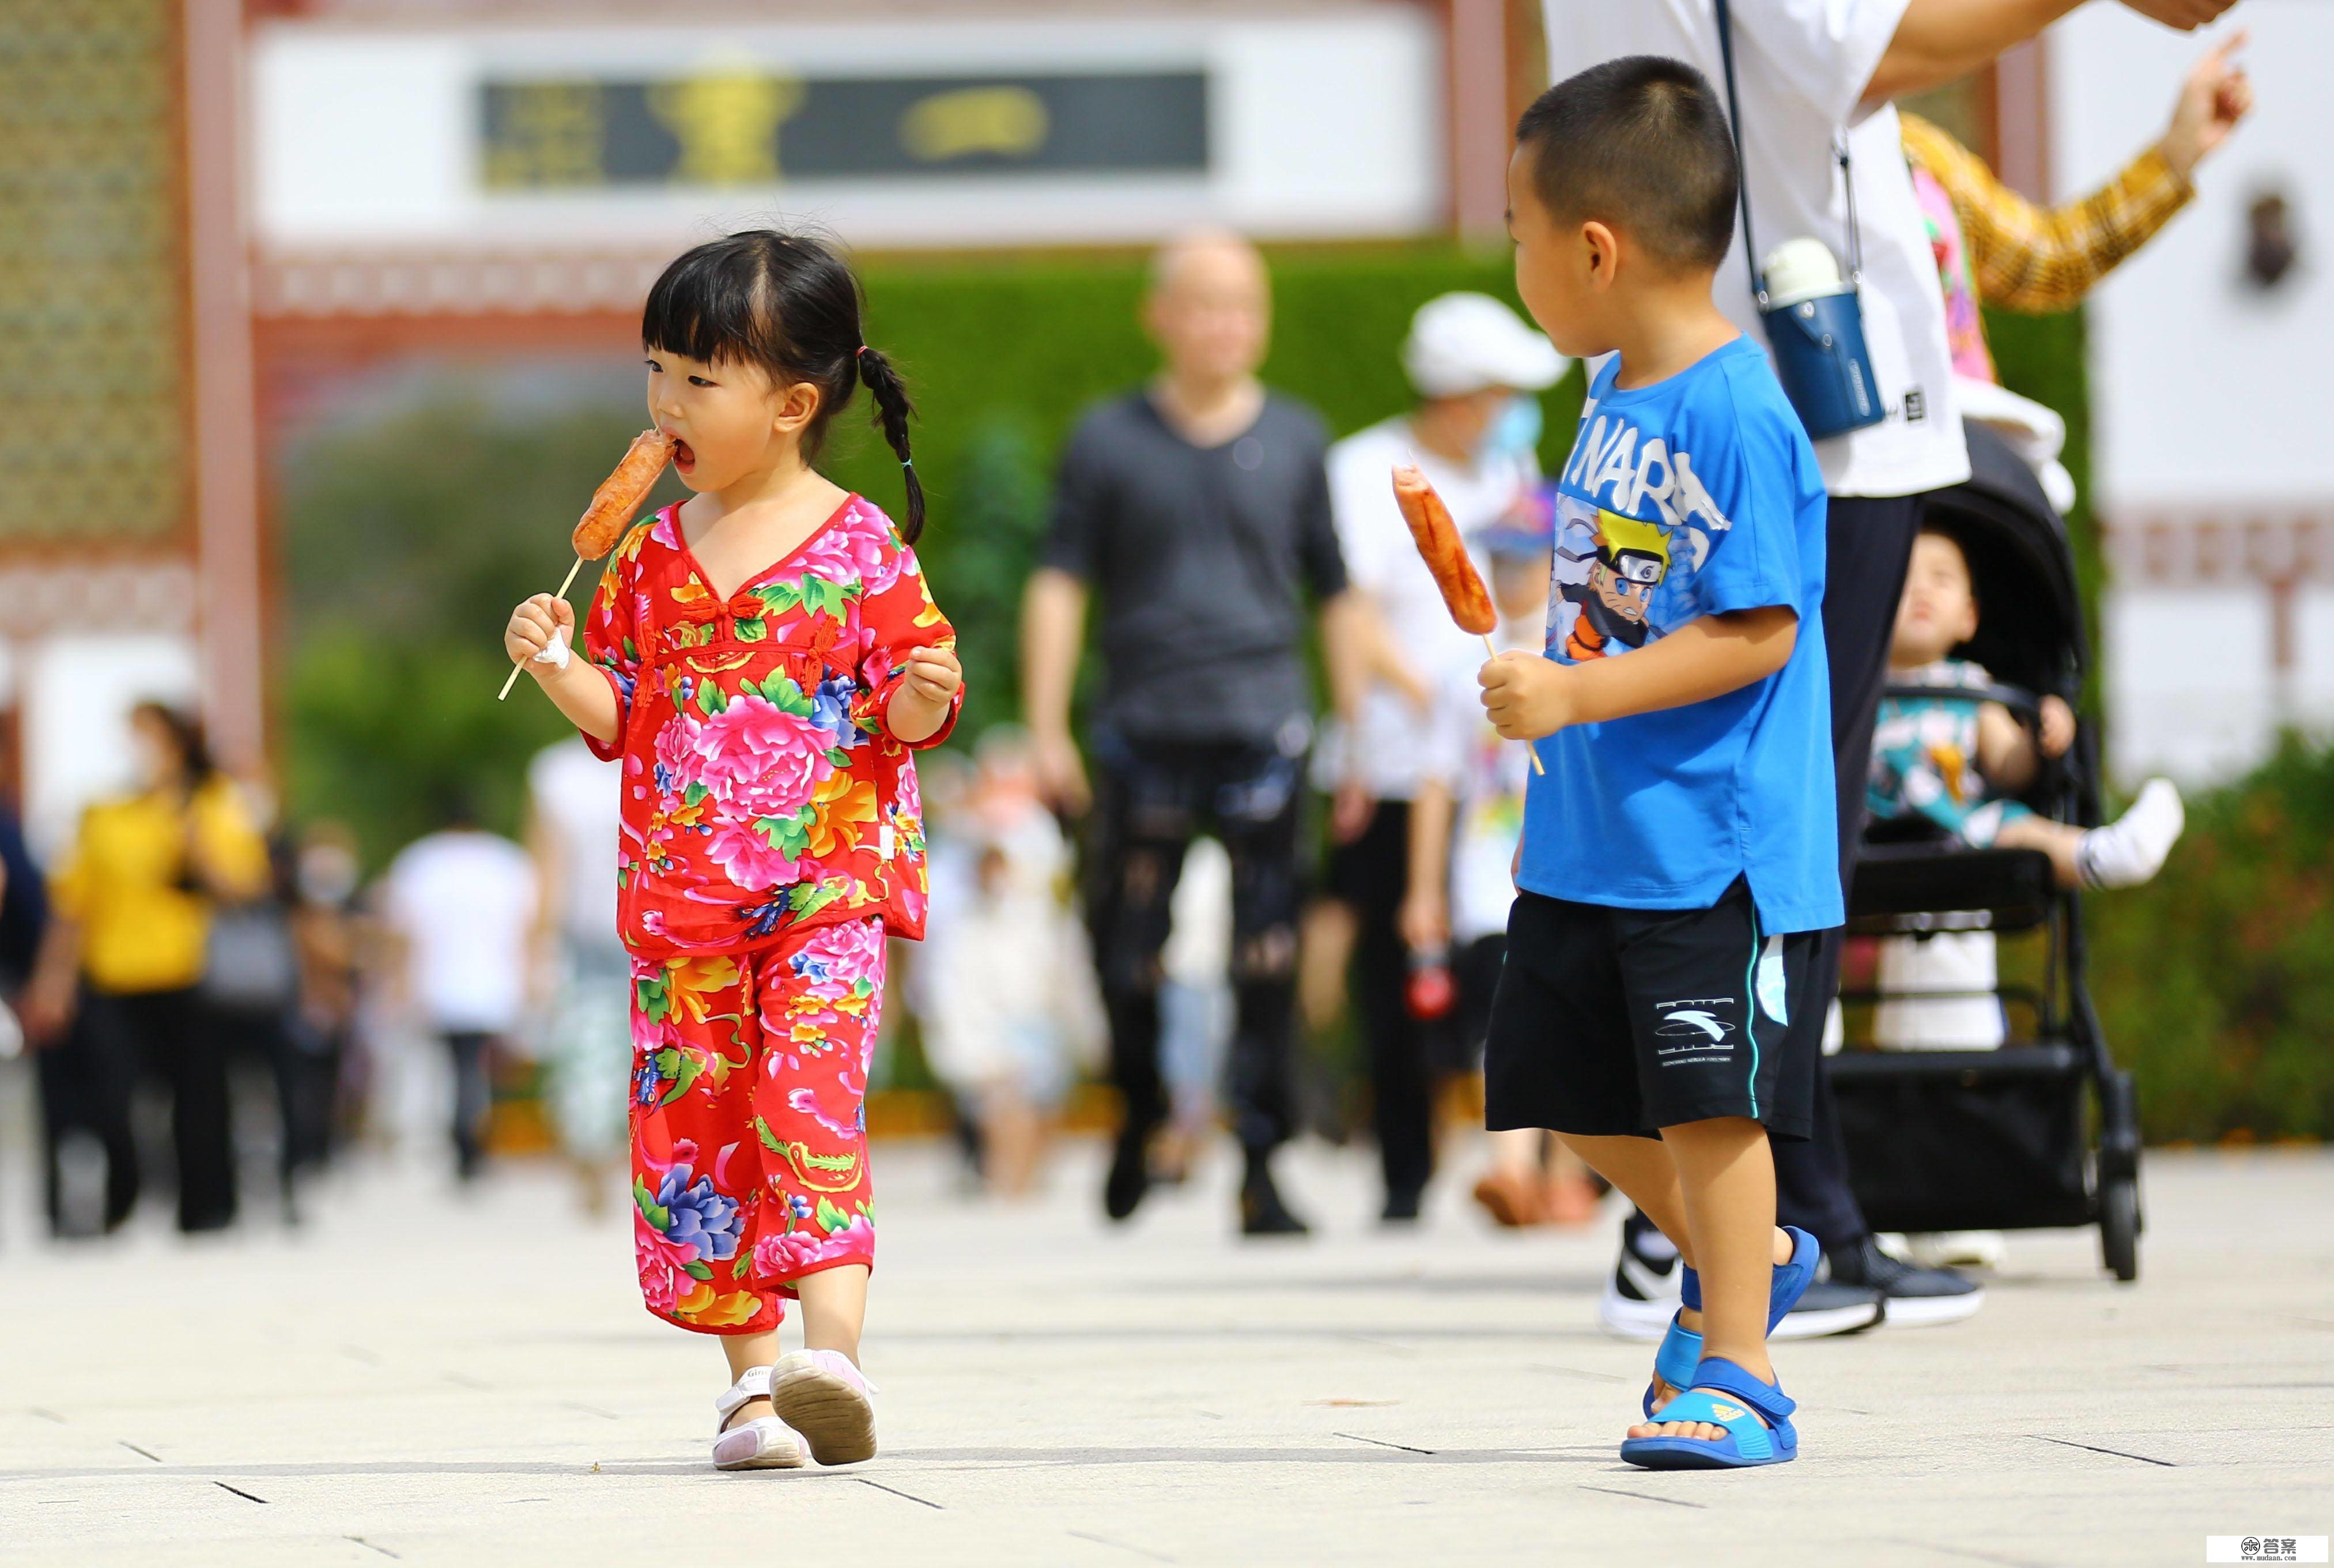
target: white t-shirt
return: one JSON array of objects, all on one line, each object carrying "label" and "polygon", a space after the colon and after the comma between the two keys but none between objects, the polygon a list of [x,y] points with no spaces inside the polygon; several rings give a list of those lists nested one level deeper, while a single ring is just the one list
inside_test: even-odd
[{"label": "white t-shirt", "polygon": [[[1373,598],[1393,638],[1432,691],[1473,690],[1475,673],[1486,657],[1482,640],[1461,630],[1452,619],[1431,571],[1420,555],[1392,490],[1393,467],[1415,460],[1444,501],[1462,538],[1469,539],[1508,512],[1540,477],[1536,455],[1529,450],[1504,455],[1462,468],[1420,448],[1405,418],[1399,417],[1363,429],[1331,447],[1326,461],[1334,520],[1350,582]],[[1441,703],[1424,714],[1392,685],[1374,681],[1363,697],[1353,736],[1345,738],[1357,777],[1376,799],[1410,800],[1427,778],[1452,780],[1462,763],[1455,749],[1462,730],[1439,721]],[[1485,557],[1470,544],[1479,572],[1488,572]]]},{"label": "white t-shirt", "polygon": [[527,940],[536,912],[536,883],[531,861],[520,847],[497,835],[472,829],[435,832],[410,845],[392,863],[386,876],[385,909],[389,921],[407,942],[410,994],[426,1024],[439,1032],[508,1033],[519,1021],[525,998]]},{"label": "white t-shirt", "polygon": [[529,797],[534,809],[551,833],[558,858],[557,881],[559,929],[565,938],[574,943],[616,944],[622,764],[597,759],[579,736],[545,748],[533,759],[528,771]]},{"label": "white t-shirt", "polygon": [[[1844,135],[1850,153],[1862,245],[1862,305],[1867,349],[1889,415],[1884,423],[1815,443],[1828,492],[1835,495],[1886,496],[1914,494],[1962,482],[1971,474],[1954,397],[1939,274],[1899,140],[1898,117],[1893,104],[1865,113],[1859,100],[1907,7],[1908,0],[1734,0],[1731,6],[1745,173],[1756,242],[1763,255],[1790,238],[1811,235],[1829,246],[1846,267],[1850,255],[1845,188],[1832,149],[1835,134]],[[1604,61],[1632,54],[1664,54],[1693,64],[1723,94],[1724,77],[1712,0],[1545,0],[1550,81],[1558,82]],[[1732,246],[1716,275],[1715,301],[1761,346],[1769,341],[1755,308],[1739,217]]]}]

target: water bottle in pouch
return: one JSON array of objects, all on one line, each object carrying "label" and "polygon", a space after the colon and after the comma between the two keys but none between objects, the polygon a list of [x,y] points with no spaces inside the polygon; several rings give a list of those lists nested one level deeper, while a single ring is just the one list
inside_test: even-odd
[{"label": "water bottle in pouch", "polygon": [[1777,377],[1811,438],[1818,439],[1874,425],[1886,417],[1874,384],[1856,280],[1843,275],[1838,260],[1821,240],[1802,236],[1785,242],[1765,258],[1760,308],[1772,351]]}]

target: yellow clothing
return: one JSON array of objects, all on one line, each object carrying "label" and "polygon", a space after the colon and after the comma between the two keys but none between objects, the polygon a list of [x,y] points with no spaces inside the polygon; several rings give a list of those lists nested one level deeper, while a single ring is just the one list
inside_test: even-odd
[{"label": "yellow clothing", "polygon": [[1902,146],[1909,159],[1933,174],[1949,196],[1961,226],[1977,293],[1983,303],[2032,314],[2071,309],[2103,275],[2152,237],[2194,197],[2194,188],[2151,146],[2107,184],[2083,199],[2044,209],[2000,182],[1984,162],[1944,130],[1915,115],[1900,111]]},{"label": "yellow clothing", "polygon": [[203,977],[211,897],[188,889],[198,884],[188,851],[193,846],[214,887],[254,896],[265,889],[267,867],[266,847],[233,784],[215,778],[184,804],[166,794],[153,793],[101,802],[86,809],[73,846],[52,882],[58,914],[80,928],[82,974],[92,987],[105,993],[133,994],[192,986]]}]

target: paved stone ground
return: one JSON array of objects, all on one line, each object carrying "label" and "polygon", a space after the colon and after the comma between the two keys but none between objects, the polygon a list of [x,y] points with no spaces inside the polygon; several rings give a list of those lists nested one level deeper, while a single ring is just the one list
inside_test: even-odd
[{"label": "paved stone ground", "polygon": [[66,1250],[25,1241],[22,1168],[7,1169],[7,1249],[0,1254],[0,1563],[795,1563],[1239,1564],[1670,1562],[1723,1549],[1735,1563],[2112,1564],[2200,1563],[2206,1533],[2334,1531],[2333,1156],[2317,1150],[2156,1156],[2141,1284],[2108,1283],[2088,1233],[2017,1236],[1985,1312],[1971,1323],[1781,1347],[1778,1361],[1804,1409],[1802,1460],[1755,1475],[1654,1475],[1620,1466],[1613,1450],[1644,1381],[1649,1350],[1602,1337],[1592,1320],[1613,1227],[1567,1236],[1494,1235],[1448,1183],[1419,1234],[1377,1232],[1366,1162],[1316,1147],[1292,1159],[1290,1187],[1326,1233],[1312,1244],[1241,1246],[1228,1235],[1227,1160],[1114,1234],[1092,1211],[1093,1148],[1068,1150],[1047,1199],[1009,1210],[964,1201],[937,1148],[879,1147],[884,1241],[867,1363],[883,1386],[882,1457],[854,1469],[722,1477],[706,1463],[710,1397],[724,1381],[714,1349],[645,1317],[632,1296],[622,1217],[585,1223],[550,1170],[512,1170],[465,1202],[434,1172],[377,1170],[323,1195],[311,1226],[187,1246],[154,1229]]}]

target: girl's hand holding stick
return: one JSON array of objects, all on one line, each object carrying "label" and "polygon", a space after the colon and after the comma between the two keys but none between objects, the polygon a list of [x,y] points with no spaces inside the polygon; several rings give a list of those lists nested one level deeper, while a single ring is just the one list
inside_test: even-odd
[{"label": "girl's hand holding stick", "polygon": [[[1468,554],[1447,507],[1417,465],[1399,465],[1392,471],[1394,494],[1415,544],[1433,576],[1454,621],[1464,630],[1482,636],[1488,655],[1495,659],[1500,656],[1489,635],[1498,627],[1498,618],[1487,589]],[[1544,775],[1545,770],[1535,750],[1528,748],[1534,772]]]},{"label": "girl's hand holding stick", "polygon": [[564,669],[569,656],[569,639],[574,625],[574,611],[564,598],[585,560],[602,559],[615,550],[639,508],[670,458],[674,438],[652,428],[635,438],[624,457],[596,491],[571,536],[576,557],[555,595],[535,595],[519,607],[506,630],[506,649],[516,662],[497,699],[506,699],[520,670],[528,660]]}]

